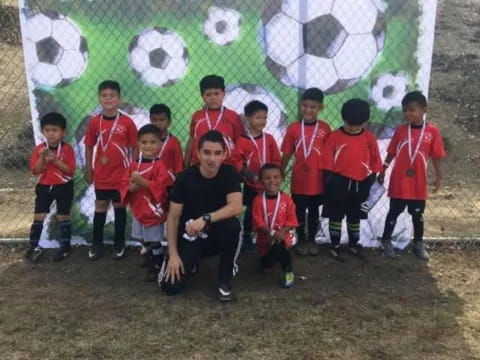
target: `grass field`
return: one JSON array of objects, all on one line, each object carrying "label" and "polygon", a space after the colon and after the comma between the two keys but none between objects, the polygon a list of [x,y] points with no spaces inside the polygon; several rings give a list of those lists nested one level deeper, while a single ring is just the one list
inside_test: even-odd
[{"label": "grass field", "polygon": [[0,252],[0,359],[314,359],[374,359],[457,360],[480,359],[480,253],[478,249],[462,250],[444,248],[433,251],[429,265],[419,261],[408,252],[391,262],[371,251],[365,264],[354,258],[344,264],[334,263],[323,254],[316,258],[294,259],[297,282],[293,289],[279,289],[276,274],[265,276],[256,273],[257,265],[255,255],[249,254],[240,260],[241,271],[236,281],[237,300],[230,304],[219,304],[215,298],[216,259],[202,261],[200,274],[193,278],[186,292],[178,297],[165,297],[154,284],[143,282],[143,270],[136,266],[139,256],[132,250],[124,261],[114,262],[107,257],[95,263],[88,262],[85,248],[76,249],[72,257],[59,265],[45,258],[38,264],[25,263],[22,257],[24,248],[3,246]]}]

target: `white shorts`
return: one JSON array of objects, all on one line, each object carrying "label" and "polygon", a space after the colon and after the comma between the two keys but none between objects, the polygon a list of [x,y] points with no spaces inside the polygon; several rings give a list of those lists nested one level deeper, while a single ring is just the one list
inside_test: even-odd
[{"label": "white shorts", "polygon": [[132,235],[131,233],[132,238],[139,240],[143,240],[145,242],[165,242],[165,235],[164,224],[154,225],[150,227],[146,227],[133,217],[132,218]]}]

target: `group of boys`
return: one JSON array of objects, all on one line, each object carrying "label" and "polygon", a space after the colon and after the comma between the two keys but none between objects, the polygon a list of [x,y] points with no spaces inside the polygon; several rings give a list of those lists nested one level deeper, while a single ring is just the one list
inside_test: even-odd
[{"label": "group of boys", "polygon": [[[427,105],[425,97],[419,92],[408,93],[401,102],[406,122],[397,128],[388,148],[383,166],[375,135],[363,127],[370,118],[369,103],[359,99],[352,99],[343,104],[341,112],[343,126],[334,131],[318,115],[323,109],[323,92],[316,88],[307,89],[302,95],[300,103],[300,120],[289,125],[280,150],[272,135],[264,131],[267,123],[268,107],[256,99],[245,106],[245,130],[238,114],[224,106],[225,85],[222,77],[210,74],[200,81],[200,90],[205,106],[193,114],[190,126],[190,133],[184,158],[179,140],[169,132],[171,113],[166,105],[153,105],[150,111],[151,123],[137,130],[133,120],[118,109],[121,102],[120,85],[114,81],[104,81],[99,85],[98,94],[102,112],[90,119],[85,138],[85,180],[94,186],[96,194],[92,244],[88,257],[94,261],[103,255],[103,236],[107,211],[111,203],[114,209],[114,238],[112,258],[118,260],[125,256],[126,205],[130,206],[132,214],[132,237],[142,242],[142,251],[149,264],[148,279],[155,280],[164,262],[165,223],[169,212],[169,194],[177,176],[185,169],[198,166],[201,146],[210,139],[221,136],[225,152],[223,163],[236,171],[244,182],[243,203],[246,207],[243,218],[243,249],[255,248],[252,233],[256,233],[256,244],[260,257],[260,269],[265,272],[279,262],[282,270],[282,287],[291,287],[294,281],[292,260],[289,249],[293,244],[298,255],[318,255],[319,249],[315,241],[320,216],[319,209],[323,205],[322,216],[329,218],[330,256],[342,263],[345,259],[340,243],[342,222],[346,216],[348,235],[348,253],[359,258],[364,257],[360,240],[360,220],[367,217],[370,188],[375,181],[384,182],[386,168],[395,160],[389,186],[390,206],[382,239],[382,250],[387,257],[395,257],[395,252],[391,240],[397,217],[408,207],[414,227],[413,251],[417,257],[427,260],[428,255],[423,244],[423,215],[427,193],[427,160],[432,157],[435,171],[435,192],[440,186],[441,176],[439,160],[446,155],[438,128],[425,120]],[[36,187],[35,212],[30,234],[30,248],[26,256],[35,262],[43,252],[39,244],[45,218],[54,199],[57,206],[57,216],[60,226],[60,248],[54,253],[53,260],[62,260],[70,254],[71,224],[69,215],[73,197],[73,177],[76,166],[74,150],[63,139],[66,128],[65,118],[57,113],[48,113],[39,122],[46,141],[35,148],[31,158],[31,171],[40,178]],[[281,191],[282,183],[292,156],[291,197]],[[202,241],[203,230],[207,231],[212,219],[207,212],[201,225],[192,241]],[[183,195],[177,192],[173,197],[181,199]]]}]

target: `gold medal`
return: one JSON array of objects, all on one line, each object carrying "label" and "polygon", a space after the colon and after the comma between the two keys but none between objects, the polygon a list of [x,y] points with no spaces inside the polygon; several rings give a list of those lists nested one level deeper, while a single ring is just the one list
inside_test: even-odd
[{"label": "gold medal", "polygon": [[108,157],[106,155],[102,155],[101,158],[101,162],[104,166],[105,165],[108,163]]},{"label": "gold medal", "polygon": [[406,171],[406,175],[409,177],[413,177],[415,174],[415,170],[411,168]]}]

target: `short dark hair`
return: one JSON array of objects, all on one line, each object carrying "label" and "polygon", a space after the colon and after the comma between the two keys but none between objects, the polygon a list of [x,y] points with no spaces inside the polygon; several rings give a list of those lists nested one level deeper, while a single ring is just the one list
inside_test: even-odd
[{"label": "short dark hair", "polygon": [[160,129],[156,126],[152,124],[148,124],[143,126],[138,130],[137,137],[139,140],[143,135],[150,134],[154,135],[155,136],[160,140],[161,140],[161,133]]},{"label": "short dark hair", "polygon": [[255,114],[255,113],[259,111],[263,111],[268,112],[268,108],[267,105],[262,102],[257,100],[253,100],[246,104],[244,108],[244,112],[245,116],[251,116]]},{"label": "short dark hair", "polygon": [[66,120],[64,116],[62,114],[54,112],[50,112],[42,116],[40,120],[40,126],[42,130],[46,125],[50,125],[57,126],[64,130],[66,129]]},{"label": "short dark hair", "polygon": [[370,107],[368,102],[361,99],[355,98],[349,100],[343,104],[341,111],[342,118],[347,124],[352,125],[361,125],[368,121],[370,117]]},{"label": "short dark hair", "polygon": [[201,79],[199,86],[200,86],[200,91],[202,95],[206,90],[211,89],[220,89],[225,92],[225,82],[223,77],[216,75],[207,75]]},{"label": "short dark hair", "polygon": [[[276,169],[282,173],[280,166],[277,165],[272,163],[266,163],[260,168],[259,173],[259,178],[261,179],[263,175],[264,172],[268,170]],[[282,177],[283,179],[283,174]]]},{"label": "short dark hair", "polygon": [[215,130],[210,130],[202,136],[200,137],[198,145],[198,149],[200,150],[204,143],[207,142],[220,143],[224,151],[226,150],[226,145],[225,140],[223,136],[219,131]]},{"label": "short dark hair", "polygon": [[105,80],[100,83],[98,87],[98,92],[99,94],[102,90],[109,89],[116,91],[120,96],[121,94],[121,90],[120,85],[117,81],[111,80]]},{"label": "short dark hair", "polygon": [[307,88],[303,94],[302,93],[301,101],[308,100],[316,101],[320,103],[321,104],[323,104],[324,95],[322,91],[318,88]]},{"label": "short dark hair", "polygon": [[159,114],[166,114],[167,117],[170,121],[171,119],[171,111],[169,107],[167,105],[163,104],[154,104],[150,109],[150,115]]},{"label": "short dark hair", "polygon": [[419,91],[413,91],[408,93],[403,97],[402,102],[402,107],[404,108],[410,104],[411,103],[416,103],[422,107],[426,107],[427,105],[427,100],[423,93]]}]

